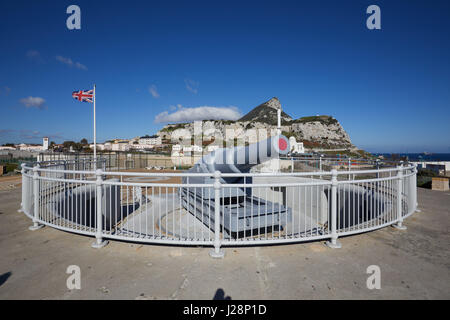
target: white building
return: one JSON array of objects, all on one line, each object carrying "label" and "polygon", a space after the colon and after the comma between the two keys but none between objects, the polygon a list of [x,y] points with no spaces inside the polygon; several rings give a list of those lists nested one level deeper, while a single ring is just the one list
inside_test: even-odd
[{"label": "white building", "polygon": [[130,144],[129,147],[133,149],[140,150],[153,149],[154,147],[154,145],[150,144]]},{"label": "white building", "polygon": [[[105,150],[105,144],[97,143],[96,145],[97,149],[102,151]],[[94,149],[94,144],[90,144],[89,147],[90,145],[90,149]]]},{"label": "white building", "polygon": [[114,143],[110,146],[112,146],[111,150],[114,151],[128,151],[130,148],[130,144],[129,146],[128,142],[120,142],[118,143]]},{"label": "white building", "polygon": [[0,146],[0,150],[16,150],[16,148],[15,147],[5,146]]},{"label": "white building", "polygon": [[155,135],[153,136],[145,136],[140,138],[138,142],[143,145],[158,145],[162,144],[162,142],[161,137]]},{"label": "white building", "polygon": [[112,143],[110,142],[106,142],[102,145],[104,145],[104,150],[111,150],[112,148]]},{"label": "white building", "polygon": [[45,151],[49,149],[49,139],[48,137],[44,137],[43,140],[43,150]]},{"label": "white building", "polygon": [[19,150],[30,151],[43,151],[43,146],[37,145],[31,145],[23,144],[23,143],[19,145]]}]

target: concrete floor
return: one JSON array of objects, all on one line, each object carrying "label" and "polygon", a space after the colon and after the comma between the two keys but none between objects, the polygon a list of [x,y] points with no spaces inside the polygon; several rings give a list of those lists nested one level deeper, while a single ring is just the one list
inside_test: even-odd
[{"label": "concrete floor", "polygon": [[[18,212],[21,194],[20,187],[9,190],[0,191],[0,299],[212,299],[218,289],[222,289],[232,299],[450,299],[450,270],[449,233],[450,193],[418,189],[419,208],[423,210],[404,221],[409,230],[401,231],[390,227],[369,233],[341,238],[343,248],[331,249],[318,242],[289,245],[264,247],[225,248],[226,255],[224,260],[214,260],[208,256],[209,248],[145,245],[113,241],[106,247],[99,249],[91,249],[92,238],[55,230],[48,227],[35,231],[28,231],[31,221],[23,214]],[[378,265],[381,270],[381,290],[369,290],[366,286],[367,277],[366,270],[369,265]],[[81,269],[81,290],[69,290],[66,286],[68,265],[78,265]]]}]

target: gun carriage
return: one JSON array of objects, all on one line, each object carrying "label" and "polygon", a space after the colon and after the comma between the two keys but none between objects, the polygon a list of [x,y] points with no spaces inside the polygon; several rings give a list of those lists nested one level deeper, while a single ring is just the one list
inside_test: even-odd
[{"label": "gun carriage", "polygon": [[[192,173],[211,173],[211,176],[192,176],[183,178],[183,184],[215,184],[213,175],[217,170],[221,173],[233,173],[237,175],[220,177],[220,219],[221,229],[225,235],[235,238],[244,233],[249,234],[256,234],[281,230],[292,218],[291,209],[287,208],[280,203],[273,202],[253,195],[252,176],[245,176],[244,173],[249,173],[251,168],[266,161],[279,158],[279,155],[287,154],[289,150],[289,142],[287,138],[281,135],[277,135],[253,144],[229,148],[220,148],[203,157],[187,172]],[[191,187],[187,186],[181,189],[182,206],[209,228],[213,230],[214,224],[215,193],[213,187]]]}]

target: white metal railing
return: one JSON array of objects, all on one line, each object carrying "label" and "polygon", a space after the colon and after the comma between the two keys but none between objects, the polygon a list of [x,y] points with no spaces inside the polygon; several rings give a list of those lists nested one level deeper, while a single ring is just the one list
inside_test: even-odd
[{"label": "white metal railing", "polygon": [[[331,247],[339,247],[338,237],[365,232],[392,225],[402,228],[404,219],[415,211],[417,206],[416,185],[416,166],[408,163],[396,165],[377,162],[374,168],[366,169],[365,164],[351,165],[347,169],[320,158],[319,169],[331,167],[328,171],[317,170],[301,172],[294,171],[295,166],[305,160],[299,159],[287,159],[294,164],[288,172],[272,173],[186,173],[166,172],[150,173],[105,171],[104,165],[97,165],[103,169],[93,171],[92,161],[55,161],[22,164],[22,211],[33,220],[33,229],[45,225],[59,229],[96,237],[95,247],[105,245],[105,239],[116,239],[142,242],[157,243],[214,246],[213,255],[220,256],[222,246],[284,243],[328,239]],[[210,183],[200,184],[188,182],[200,176],[212,178]],[[222,178],[241,177],[241,183],[225,183]]]}]

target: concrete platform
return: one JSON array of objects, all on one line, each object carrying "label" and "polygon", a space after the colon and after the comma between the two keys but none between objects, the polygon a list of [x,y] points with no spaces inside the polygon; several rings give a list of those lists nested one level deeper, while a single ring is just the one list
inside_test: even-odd
[{"label": "concrete platform", "polygon": [[[160,246],[135,244],[116,241],[110,241],[109,245],[99,250],[90,248],[93,238],[60,231],[46,227],[36,231],[28,231],[31,221],[22,213],[18,213],[21,187],[0,191],[0,299],[212,299],[219,288],[232,299],[450,299],[450,232],[450,193],[418,189],[419,212],[405,220],[406,232],[390,228],[339,239],[342,244],[342,249],[330,249],[321,242],[316,242],[264,247],[225,248],[226,254],[225,259],[216,260],[209,257],[210,248]],[[369,265],[378,265],[381,270],[381,290],[369,290],[366,286],[367,277],[366,270]],[[69,265],[78,265],[81,269],[81,290],[70,290],[65,286],[69,275],[65,272]]]}]

